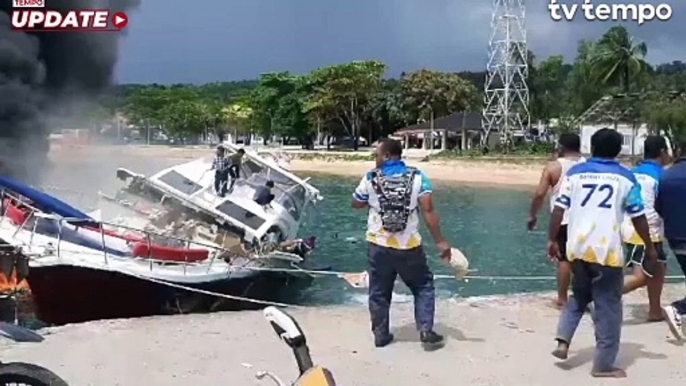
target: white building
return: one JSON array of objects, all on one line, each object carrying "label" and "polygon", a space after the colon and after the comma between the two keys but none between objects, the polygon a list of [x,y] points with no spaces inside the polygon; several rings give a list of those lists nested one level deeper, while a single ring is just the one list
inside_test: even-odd
[{"label": "white building", "polygon": [[640,157],[643,153],[643,144],[647,136],[651,133],[647,124],[640,122],[635,123],[638,115],[633,110],[641,103],[643,94],[620,94],[612,96],[605,96],[599,100],[577,119],[581,141],[581,152],[589,155],[591,151],[591,138],[594,133],[603,128],[615,129],[623,135],[623,144],[621,154],[628,156],[635,155]]},{"label": "white building", "polygon": [[[622,155],[641,155],[643,152],[643,143],[649,134],[647,126],[648,125],[642,124],[634,131],[632,124],[622,123],[616,125],[586,124],[582,123],[580,128],[581,146],[582,153],[587,154],[591,154],[591,138],[594,133],[603,128],[611,128],[615,129],[623,135]],[[633,142],[634,150],[632,153],[632,143]],[[635,140],[631,140],[635,134]]]}]

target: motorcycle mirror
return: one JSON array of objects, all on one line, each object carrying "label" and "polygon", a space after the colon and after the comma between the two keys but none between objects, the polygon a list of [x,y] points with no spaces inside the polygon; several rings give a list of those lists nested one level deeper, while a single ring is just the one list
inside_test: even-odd
[{"label": "motorcycle mirror", "polygon": [[301,345],[305,343],[305,336],[298,324],[292,317],[285,312],[275,307],[271,306],[264,309],[264,316],[269,321],[277,335],[290,346],[293,347]]}]

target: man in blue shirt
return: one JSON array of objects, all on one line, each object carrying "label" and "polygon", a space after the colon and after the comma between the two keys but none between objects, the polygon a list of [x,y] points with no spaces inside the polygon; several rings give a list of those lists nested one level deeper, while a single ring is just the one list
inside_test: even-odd
[{"label": "man in blue shirt", "polygon": [[626,216],[622,226],[622,234],[625,245],[626,259],[633,268],[633,274],[625,277],[624,290],[625,294],[647,285],[649,304],[648,322],[663,320],[660,302],[666,268],[666,254],[663,247],[664,232],[662,219],[655,209],[655,202],[659,186],[659,182],[664,170],[664,166],[671,162],[668,143],[663,136],[651,135],[644,140],[644,160],[632,170],[641,188],[641,193],[645,206],[645,213],[649,225],[651,238],[658,253],[658,261],[654,264],[645,258],[645,247],[639,235],[634,228],[630,216]]},{"label": "man in blue shirt", "polygon": [[[683,272],[686,276],[686,138],[681,138],[679,145],[679,151],[675,164],[664,172],[660,181],[656,202],[656,210],[663,219],[665,236]],[[683,315],[686,315],[686,298],[662,308],[663,315],[673,335],[680,340],[684,340],[683,321]]]}]

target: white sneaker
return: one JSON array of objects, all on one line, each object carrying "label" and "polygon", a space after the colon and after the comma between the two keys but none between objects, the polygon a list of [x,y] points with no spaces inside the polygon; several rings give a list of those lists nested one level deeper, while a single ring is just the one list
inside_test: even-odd
[{"label": "white sneaker", "polygon": [[662,309],[663,316],[671,331],[675,338],[679,340],[684,340],[684,334],[682,324],[682,317],[674,307],[670,305],[671,306],[663,306]]}]

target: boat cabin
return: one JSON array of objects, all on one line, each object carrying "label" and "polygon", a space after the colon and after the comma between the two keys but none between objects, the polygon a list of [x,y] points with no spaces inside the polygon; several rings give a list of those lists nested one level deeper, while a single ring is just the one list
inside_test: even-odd
[{"label": "boat cabin", "polygon": [[[252,152],[246,152],[240,167],[240,176],[233,188],[225,197],[219,197],[214,191],[214,173],[211,169],[211,160],[202,159],[179,165],[163,170],[149,178],[150,183],[168,195],[175,197],[186,206],[191,206],[214,217],[217,222],[242,229],[246,241],[264,240],[271,234],[278,239],[283,240],[295,238],[304,214],[310,204],[320,198],[318,190],[281,167],[274,162],[263,158]],[[275,197],[269,205],[261,205],[253,201],[258,188],[266,185],[267,181],[273,181],[274,186],[271,190]],[[228,155],[235,153],[239,149],[231,145],[225,145]]]}]

